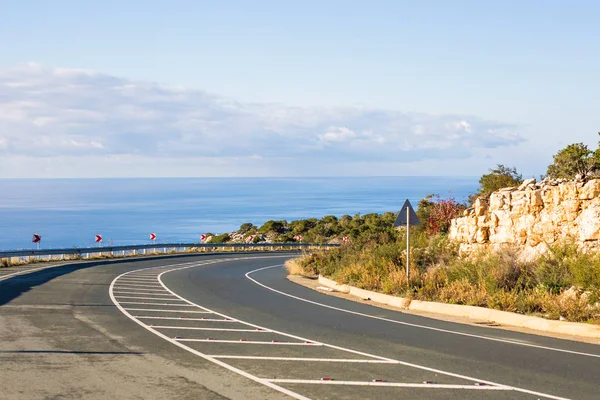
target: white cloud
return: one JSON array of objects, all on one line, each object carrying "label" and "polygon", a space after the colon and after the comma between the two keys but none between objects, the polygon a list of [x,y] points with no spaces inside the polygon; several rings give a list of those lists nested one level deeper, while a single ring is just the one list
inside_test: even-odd
[{"label": "white cloud", "polygon": [[[26,64],[0,70],[0,152],[3,163],[0,176],[12,176],[10,162],[29,157],[46,159],[46,171],[52,171],[52,160],[73,160],[93,157],[100,165],[105,159],[107,175],[119,176],[124,173],[111,167],[112,157],[122,157],[131,167],[138,159],[141,166],[148,158],[160,162],[162,171],[180,171],[175,164],[198,165],[200,159],[227,164],[232,174],[245,175],[249,164],[256,171],[267,174],[281,174],[281,162],[298,166],[297,170],[287,169],[287,174],[302,173],[304,162],[322,166],[352,162],[413,162],[426,160],[465,159],[486,149],[517,145],[523,140],[514,126],[473,117],[446,115],[441,116],[357,107],[291,107],[275,104],[248,104],[218,97],[202,91],[127,80],[86,70],[48,68],[38,64]],[[37,168],[19,172],[36,177]],[[74,177],[86,173],[73,168]],[[206,170],[198,169],[196,175],[206,175]]]},{"label": "white cloud", "polygon": [[319,135],[319,139],[324,142],[342,142],[350,140],[357,136],[355,132],[350,129],[346,127],[337,127],[333,126],[328,128],[327,132],[323,134]]}]

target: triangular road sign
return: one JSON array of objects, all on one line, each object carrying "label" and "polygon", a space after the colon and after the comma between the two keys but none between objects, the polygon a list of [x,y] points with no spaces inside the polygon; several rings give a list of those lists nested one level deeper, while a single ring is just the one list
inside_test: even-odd
[{"label": "triangular road sign", "polygon": [[408,199],[407,199],[404,204],[401,210],[398,212],[397,217],[394,223],[394,227],[406,226],[407,222],[407,211],[408,209],[409,221],[409,226],[417,226],[421,224],[413,208]]}]

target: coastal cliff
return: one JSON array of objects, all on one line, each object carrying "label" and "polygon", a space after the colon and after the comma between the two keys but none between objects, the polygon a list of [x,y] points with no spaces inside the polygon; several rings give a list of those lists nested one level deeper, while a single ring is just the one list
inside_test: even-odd
[{"label": "coastal cliff", "polygon": [[532,259],[544,253],[550,245],[563,240],[573,240],[582,249],[597,248],[600,244],[600,179],[594,179],[586,182],[580,179],[574,181],[545,179],[539,183],[534,179],[525,180],[519,187],[504,188],[493,193],[486,199],[481,198],[476,200],[473,206],[464,211],[463,216],[452,220],[449,237],[460,244],[461,253],[471,253],[478,250],[496,249],[509,244],[521,248],[523,258]]}]

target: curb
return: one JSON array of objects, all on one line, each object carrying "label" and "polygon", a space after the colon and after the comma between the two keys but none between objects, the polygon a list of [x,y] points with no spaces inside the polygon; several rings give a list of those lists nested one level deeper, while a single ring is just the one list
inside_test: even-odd
[{"label": "curb", "polygon": [[415,300],[370,291],[339,283],[319,275],[318,282],[322,285],[344,293],[353,295],[363,299],[370,299],[371,301],[413,311],[421,311],[495,322],[501,324],[560,334],[600,339],[600,326],[581,323],[551,320],[481,307]]}]

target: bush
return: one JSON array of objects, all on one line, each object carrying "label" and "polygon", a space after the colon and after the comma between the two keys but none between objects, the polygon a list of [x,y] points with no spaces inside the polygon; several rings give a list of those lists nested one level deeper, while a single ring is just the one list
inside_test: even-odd
[{"label": "bush", "polygon": [[287,225],[287,221],[283,220],[270,220],[266,222],[259,228],[258,232],[261,233],[265,234],[270,233],[279,233],[279,234],[283,233],[286,229]]},{"label": "bush", "polygon": [[600,169],[600,148],[595,151],[590,150],[585,144],[581,143],[569,144],[566,148],[559,151],[553,158],[553,163],[547,168],[547,176],[554,179],[559,178],[572,179],[579,175],[583,177],[594,174]]},{"label": "bush", "polygon": [[475,195],[470,196],[469,201],[472,205],[477,197],[487,197],[492,193],[502,188],[514,186],[517,186],[523,182],[522,175],[518,173],[515,167],[507,167],[499,163],[495,169],[490,169],[489,173],[482,176],[479,181],[480,187]]},{"label": "bush", "polygon": [[226,233],[223,234],[214,236],[212,236],[209,242],[210,243],[225,243],[230,241],[231,239],[230,235]]},{"label": "bush", "polygon": [[467,207],[457,202],[454,198],[441,199],[439,195],[432,194],[419,201],[418,206],[417,215],[421,223],[421,228],[428,234],[448,233],[452,219],[458,217],[463,210]]}]

